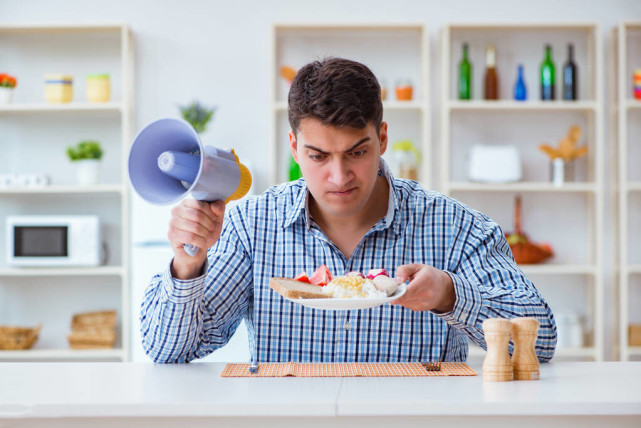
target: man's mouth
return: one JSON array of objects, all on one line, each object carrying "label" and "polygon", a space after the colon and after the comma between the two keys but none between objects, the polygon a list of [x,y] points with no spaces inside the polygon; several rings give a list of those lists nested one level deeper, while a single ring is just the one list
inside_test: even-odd
[{"label": "man's mouth", "polygon": [[330,191],[329,193],[333,195],[340,196],[347,196],[353,193],[356,189],[355,186],[354,188],[344,189],[346,190],[334,191]]}]

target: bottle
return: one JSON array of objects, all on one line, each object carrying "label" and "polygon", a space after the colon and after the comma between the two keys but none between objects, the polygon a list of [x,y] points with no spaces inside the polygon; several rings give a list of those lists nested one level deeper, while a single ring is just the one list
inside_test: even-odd
[{"label": "bottle", "polygon": [[522,64],[519,64],[517,71],[517,79],[514,88],[514,99],[520,101],[527,100],[527,89],[524,78],[524,69]]},{"label": "bottle", "polygon": [[458,69],[459,74],[458,79],[458,99],[463,100],[471,100],[472,90],[471,86],[472,66],[468,59],[468,44],[464,42],[462,49],[462,58],[459,64]]},{"label": "bottle", "polygon": [[496,70],[496,56],[495,49],[493,45],[488,45],[486,52],[486,68],[484,84],[484,99],[489,100],[495,100],[499,99],[498,77]]},{"label": "bottle", "polygon": [[568,46],[568,57],[567,61],[564,65],[563,72],[563,100],[577,100],[578,96],[577,91],[577,83],[578,78],[577,73],[577,67],[574,61],[574,49],[573,44],[569,43]]},{"label": "bottle", "polygon": [[302,175],[299,164],[296,162],[292,155],[290,155],[289,166],[289,181],[293,181],[297,180],[302,177]]},{"label": "bottle", "polygon": [[555,100],[555,65],[552,59],[552,48],[549,44],[545,46],[545,58],[540,67],[541,85],[541,100]]}]

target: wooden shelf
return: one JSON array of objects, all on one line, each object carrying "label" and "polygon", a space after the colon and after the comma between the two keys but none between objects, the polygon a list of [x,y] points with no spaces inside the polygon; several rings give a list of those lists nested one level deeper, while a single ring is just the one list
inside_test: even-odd
[{"label": "wooden shelf", "polygon": [[544,112],[548,111],[557,112],[562,111],[573,112],[582,111],[593,112],[599,107],[596,101],[551,101],[547,102],[537,101],[528,101],[498,100],[494,101],[478,100],[461,101],[457,100],[451,100],[446,103],[445,108],[452,111],[472,111],[481,112],[485,111],[500,112]]},{"label": "wooden shelf", "polygon": [[5,360],[32,360],[45,361],[58,360],[71,361],[94,360],[98,361],[109,360],[125,360],[125,353],[123,349],[102,349],[84,350],[62,349],[31,349],[29,350],[0,350],[0,361]]},{"label": "wooden shelf", "polygon": [[43,187],[24,187],[0,188],[0,195],[21,195],[62,194],[92,194],[96,193],[105,194],[120,194],[125,191],[122,185],[116,184],[102,184],[104,185],[88,186],[66,185],[54,185]]},{"label": "wooden shelf", "polygon": [[562,186],[555,186],[551,183],[547,182],[523,182],[500,184],[492,184],[465,182],[450,182],[446,187],[453,192],[542,192],[565,193],[594,193],[596,190],[596,185],[593,183],[566,183]]},{"label": "wooden shelf", "polygon": [[21,113],[62,112],[106,112],[121,113],[124,109],[123,104],[116,102],[97,103],[73,102],[61,104],[37,103],[17,103],[5,105],[0,105],[0,113]]},{"label": "wooden shelf", "polygon": [[518,265],[526,275],[596,275],[597,271],[596,267],[588,265],[566,265],[558,264],[560,265],[548,264],[540,264],[536,265]]},{"label": "wooden shelf", "polygon": [[126,273],[122,266],[100,266],[98,267],[87,267],[65,268],[31,268],[27,267],[21,268],[0,268],[0,277],[31,277],[74,276],[122,276]]}]

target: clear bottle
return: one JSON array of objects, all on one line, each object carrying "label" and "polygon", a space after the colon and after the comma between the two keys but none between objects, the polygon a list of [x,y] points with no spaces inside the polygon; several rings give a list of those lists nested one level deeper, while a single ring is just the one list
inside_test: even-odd
[{"label": "clear bottle", "polygon": [[519,64],[517,71],[517,79],[514,88],[514,99],[520,101],[527,100],[527,87],[525,83],[524,74],[524,69],[522,64]]},{"label": "clear bottle", "polygon": [[563,100],[578,100],[578,95],[577,86],[578,82],[577,67],[574,61],[574,49],[573,44],[569,43],[568,46],[568,57],[567,61],[564,65],[563,72]]},{"label": "clear bottle", "polygon": [[489,100],[495,100],[499,99],[498,76],[496,70],[496,53],[495,49],[493,45],[488,45],[486,52],[486,67],[484,83],[484,99]]},{"label": "clear bottle", "polygon": [[555,100],[555,65],[552,58],[552,46],[548,44],[545,47],[545,56],[544,60],[541,64],[540,70],[541,86],[541,100]]},{"label": "clear bottle", "polygon": [[464,43],[462,47],[462,58],[458,66],[458,99],[463,100],[470,100],[472,97],[472,83],[471,79],[472,73],[472,65],[468,58],[468,44]]}]

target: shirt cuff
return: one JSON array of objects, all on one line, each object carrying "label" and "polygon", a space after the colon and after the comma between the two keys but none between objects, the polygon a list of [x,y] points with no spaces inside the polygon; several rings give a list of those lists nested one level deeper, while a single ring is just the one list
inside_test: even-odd
[{"label": "shirt cuff", "polygon": [[205,279],[208,268],[208,262],[206,261],[200,276],[186,280],[177,279],[172,277],[171,272],[171,266],[173,262],[173,258],[162,274],[163,292],[166,301],[177,304],[184,304],[200,298],[202,297],[204,290]]},{"label": "shirt cuff", "polygon": [[445,271],[451,278],[453,282],[456,295],[456,301],[452,311],[443,313],[435,313],[442,319],[449,323],[448,324],[458,328],[467,328],[475,326],[482,308],[482,296],[480,290],[466,280],[451,272]]}]

